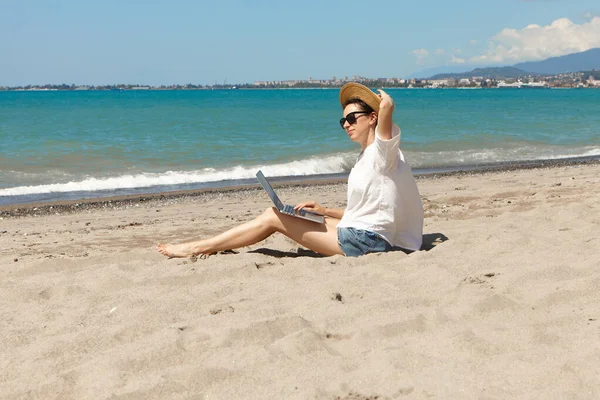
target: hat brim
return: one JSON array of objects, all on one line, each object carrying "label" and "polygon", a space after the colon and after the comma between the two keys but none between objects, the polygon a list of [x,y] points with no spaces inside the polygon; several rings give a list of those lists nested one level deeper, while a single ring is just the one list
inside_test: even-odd
[{"label": "hat brim", "polygon": [[368,105],[377,113],[379,113],[379,107],[381,100],[377,94],[376,94],[367,87],[361,84],[354,82],[349,82],[343,86],[340,90],[340,103],[343,108],[348,101],[352,99],[360,99]]}]

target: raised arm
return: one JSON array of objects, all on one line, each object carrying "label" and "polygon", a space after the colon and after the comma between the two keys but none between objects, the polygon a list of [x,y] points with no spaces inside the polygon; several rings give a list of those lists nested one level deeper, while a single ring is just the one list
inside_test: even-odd
[{"label": "raised arm", "polygon": [[378,133],[381,139],[388,140],[392,138],[392,129],[393,123],[392,118],[395,105],[393,99],[383,90],[379,88],[379,97],[381,98],[381,102],[379,107],[378,122]]}]

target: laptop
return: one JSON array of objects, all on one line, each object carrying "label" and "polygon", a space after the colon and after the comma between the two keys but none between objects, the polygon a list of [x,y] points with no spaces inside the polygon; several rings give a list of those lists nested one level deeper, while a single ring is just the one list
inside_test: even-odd
[{"label": "laptop", "polygon": [[282,213],[288,215],[300,218],[319,223],[324,223],[324,216],[303,210],[294,210],[294,206],[283,204],[266,178],[260,170],[256,174],[257,179],[269,196],[277,209]]}]

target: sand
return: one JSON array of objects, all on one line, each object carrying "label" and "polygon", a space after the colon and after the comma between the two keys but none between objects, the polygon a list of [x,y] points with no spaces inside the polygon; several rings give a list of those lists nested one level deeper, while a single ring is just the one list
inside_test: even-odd
[{"label": "sand", "polygon": [[[0,398],[13,399],[416,399],[600,399],[600,163],[423,178],[418,181],[425,208],[425,249],[409,255],[399,252],[369,255],[357,258],[319,257],[277,234],[257,245],[203,259],[167,259],[153,250],[157,241],[178,242],[209,236],[252,218],[270,205],[264,193],[256,189],[171,198],[97,204],[91,208],[78,203],[25,209],[27,213],[4,212],[0,221]],[[345,183],[279,188],[279,194],[289,204],[313,198],[330,207],[344,207]]]}]

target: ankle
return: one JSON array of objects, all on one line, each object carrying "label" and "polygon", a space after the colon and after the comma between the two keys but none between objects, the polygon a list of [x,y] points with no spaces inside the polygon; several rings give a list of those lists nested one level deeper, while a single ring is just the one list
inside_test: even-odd
[{"label": "ankle", "polygon": [[208,255],[213,253],[209,247],[207,245],[198,243],[200,244],[195,244],[192,248],[192,253],[197,256],[202,255]]}]

